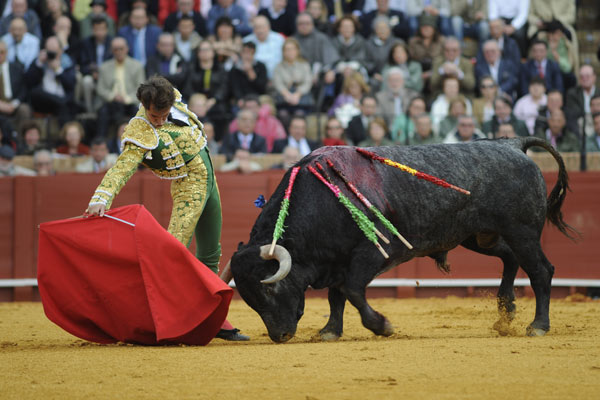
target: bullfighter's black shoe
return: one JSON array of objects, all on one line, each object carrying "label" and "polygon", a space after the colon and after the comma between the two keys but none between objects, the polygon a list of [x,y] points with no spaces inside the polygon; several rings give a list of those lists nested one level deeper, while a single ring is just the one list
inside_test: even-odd
[{"label": "bullfighter's black shoe", "polygon": [[235,329],[228,330],[226,329],[222,329],[217,333],[216,337],[224,340],[231,341],[249,341],[251,337],[238,333],[241,331],[238,329],[233,328]]}]

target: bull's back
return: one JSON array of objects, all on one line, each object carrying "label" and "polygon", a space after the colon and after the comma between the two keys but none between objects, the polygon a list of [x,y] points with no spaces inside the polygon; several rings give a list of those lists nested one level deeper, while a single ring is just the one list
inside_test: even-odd
[{"label": "bull's back", "polygon": [[439,178],[471,192],[469,196],[451,189],[441,187],[396,168],[368,159],[349,147],[324,149],[313,154],[312,162],[319,161],[324,165],[324,159],[331,159],[344,173],[375,205],[383,211],[397,227],[416,243],[421,243],[425,247],[452,248],[474,232],[485,231],[506,232],[515,226],[525,224],[541,229],[545,218],[545,185],[540,172],[535,163],[520,150],[514,141],[485,141],[464,144],[412,146],[393,146],[372,148],[368,150],[419,171]]}]

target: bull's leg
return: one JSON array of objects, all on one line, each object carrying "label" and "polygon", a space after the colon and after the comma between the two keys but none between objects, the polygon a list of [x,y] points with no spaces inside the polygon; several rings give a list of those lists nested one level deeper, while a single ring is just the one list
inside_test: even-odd
[{"label": "bull's leg", "polygon": [[343,332],[343,316],[346,299],[346,297],[342,291],[337,288],[332,287],[329,288],[328,297],[330,308],[330,316],[328,321],[324,328],[320,332],[321,339],[325,341],[334,341],[340,338]]},{"label": "bull's leg", "polygon": [[498,321],[494,324],[494,329],[501,334],[507,334],[509,325],[515,317],[516,310],[514,288],[514,283],[519,265],[516,256],[503,239],[499,240],[496,245],[490,248],[484,248],[478,245],[475,235],[462,242],[462,246],[474,251],[486,255],[499,257],[502,261],[504,265],[501,283],[498,292],[498,310],[500,317]]},{"label": "bull's leg", "polygon": [[515,254],[520,265],[527,274],[529,278],[536,297],[536,311],[534,321],[527,327],[527,336],[542,336],[550,329],[549,314],[549,307],[552,277],[554,272],[554,268],[547,259],[542,250],[537,235],[534,239],[524,238],[521,236],[516,238],[506,238],[507,242]]},{"label": "bull's leg", "polygon": [[344,289],[346,296],[353,306],[356,307],[360,314],[362,323],[366,328],[374,332],[376,335],[389,336],[394,333],[394,329],[390,322],[384,316],[373,309],[371,307],[366,300],[365,294],[367,282],[362,286],[357,286],[358,282],[351,282],[349,286],[348,281]]}]

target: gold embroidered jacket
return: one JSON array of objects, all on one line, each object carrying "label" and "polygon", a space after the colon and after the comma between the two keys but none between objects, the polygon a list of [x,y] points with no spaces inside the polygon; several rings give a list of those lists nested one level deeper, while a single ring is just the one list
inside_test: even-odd
[{"label": "gold embroidered jacket", "polygon": [[103,204],[109,209],[115,197],[130,178],[136,171],[140,162],[148,167],[158,176],[164,179],[178,179],[185,178],[188,174],[187,163],[206,147],[207,140],[203,132],[203,126],[195,114],[187,109],[187,105],[182,102],[180,92],[175,90],[176,100],[170,113],[174,117],[188,125],[180,126],[168,121],[160,128],[156,128],[146,119],[146,110],[141,106],[135,117],[131,119],[124,132],[121,142],[122,152],[114,166],[108,170],[88,205]]}]

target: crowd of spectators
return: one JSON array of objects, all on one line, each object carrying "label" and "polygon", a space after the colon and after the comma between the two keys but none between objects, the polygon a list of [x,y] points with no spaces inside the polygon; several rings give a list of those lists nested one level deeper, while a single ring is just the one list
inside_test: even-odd
[{"label": "crowd of spectators", "polygon": [[35,170],[40,174],[52,173],[47,164],[55,157],[88,157],[75,168],[79,172],[101,172],[112,166],[120,150],[120,134],[140,105],[135,95],[138,85],[153,74],[163,75],[179,89],[191,110],[205,123],[211,154],[222,153],[228,160],[223,169],[251,172],[262,168],[250,158],[255,154],[281,153],[283,162],[277,166],[285,168],[321,145],[348,145],[366,146],[453,143],[506,136],[538,136],[548,140],[560,151],[600,151],[600,98],[593,66],[579,64],[575,30],[576,0],[212,0],[20,0],[8,0],[0,11],[0,175],[36,173],[13,165],[15,155],[33,155]]}]

